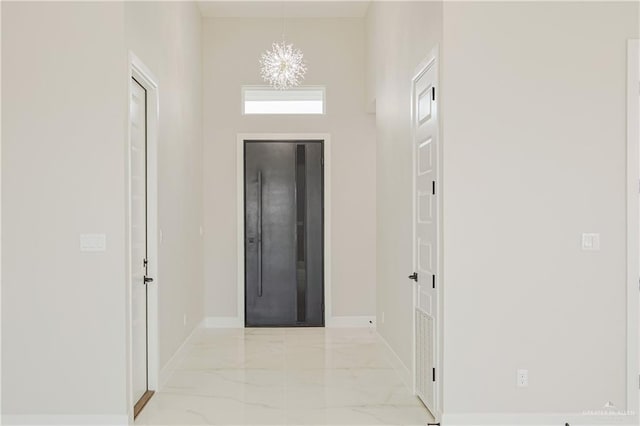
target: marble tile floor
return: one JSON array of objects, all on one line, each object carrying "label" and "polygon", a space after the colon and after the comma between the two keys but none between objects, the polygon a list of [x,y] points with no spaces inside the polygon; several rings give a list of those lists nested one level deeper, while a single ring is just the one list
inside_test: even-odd
[{"label": "marble tile floor", "polygon": [[135,421],[136,425],[406,425],[425,425],[432,417],[416,397],[411,394],[389,363],[383,344],[373,329],[277,328],[261,329],[202,329],[192,340],[183,359],[172,373],[164,387],[157,392]]}]

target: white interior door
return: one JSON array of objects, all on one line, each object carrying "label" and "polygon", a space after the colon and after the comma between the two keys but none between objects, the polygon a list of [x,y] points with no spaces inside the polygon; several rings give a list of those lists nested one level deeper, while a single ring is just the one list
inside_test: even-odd
[{"label": "white interior door", "polygon": [[130,197],[131,215],[131,257],[130,261],[131,269],[132,337],[132,389],[134,402],[138,402],[144,396],[148,389],[147,346],[147,245],[147,184],[146,180],[147,138],[147,98],[145,88],[132,78],[131,83],[131,142],[130,163],[131,193]]},{"label": "white interior door", "polygon": [[436,381],[439,375],[437,351],[438,307],[439,224],[437,179],[439,158],[438,121],[438,106],[436,95],[437,62],[434,58],[414,80],[413,90],[414,178],[414,233],[415,272],[412,277],[415,281],[415,325],[415,387],[416,393],[432,413],[436,416],[437,390]]}]

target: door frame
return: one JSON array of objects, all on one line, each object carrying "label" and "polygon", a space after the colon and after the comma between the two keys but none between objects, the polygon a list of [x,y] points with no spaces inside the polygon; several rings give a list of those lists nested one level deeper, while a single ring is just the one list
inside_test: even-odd
[{"label": "door frame", "polygon": [[[442,164],[441,99],[440,74],[439,47],[437,44],[417,67],[411,80],[410,90],[411,108],[412,180],[411,190],[412,208],[412,259],[413,271],[417,271],[417,252],[416,248],[417,238],[416,222],[417,218],[416,211],[417,206],[415,194],[416,190],[416,179],[417,155],[415,135],[415,83],[431,66],[435,69],[434,85],[436,89],[436,97],[438,104],[436,123],[437,147],[436,160],[438,164],[436,178],[436,219],[438,230],[436,245],[436,260],[438,267],[437,284],[438,288],[437,295],[436,337],[437,349],[434,353],[435,366],[438,366],[436,373],[435,400],[435,406],[432,414],[437,421],[441,418],[442,410],[443,381],[444,373],[443,363],[444,355],[443,338],[444,274],[442,250],[443,229],[442,222]],[[417,395],[416,375],[417,371],[416,356],[416,329],[415,310],[418,302],[417,283],[412,281],[412,378],[412,392]]]},{"label": "door frame", "polygon": [[329,133],[242,133],[237,135],[236,151],[237,217],[237,315],[232,326],[245,328],[245,216],[244,193],[245,189],[244,174],[244,145],[246,140],[257,141],[301,141],[322,140],[324,164],[323,168],[324,190],[324,227],[323,231],[324,239],[324,326],[329,327],[332,322],[331,278],[331,138]]},{"label": "door frame", "polygon": [[640,367],[639,334],[640,330],[639,303],[640,295],[639,291],[640,269],[640,164],[640,40],[628,40],[627,104],[627,393],[627,411],[638,413],[639,405],[639,397],[638,384]]},{"label": "door frame", "polygon": [[154,282],[147,285],[147,377],[149,390],[158,390],[159,380],[158,298],[158,286],[160,281],[158,263],[158,138],[159,112],[159,89],[158,80],[150,70],[133,52],[129,52],[128,72],[127,79],[128,89],[127,108],[128,114],[127,119],[126,168],[125,232],[126,238],[125,259],[127,316],[126,320],[127,356],[127,393],[129,424],[133,424],[134,406],[137,401],[133,401],[132,382],[133,351],[132,324],[131,268],[130,256],[132,243],[130,227],[131,219],[131,160],[130,156],[131,146],[131,113],[130,100],[132,95],[130,85],[131,78],[135,78],[147,91],[147,222],[147,243],[148,275],[154,278]]}]

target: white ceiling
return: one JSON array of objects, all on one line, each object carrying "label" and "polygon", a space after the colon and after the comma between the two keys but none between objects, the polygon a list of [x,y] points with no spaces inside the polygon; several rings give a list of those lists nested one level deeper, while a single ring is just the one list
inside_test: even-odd
[{"label": "white ceiling", "polygon": [[318,1],[297,0],[277,1],[264,0],[254,1],[234,0],[236,1],[198,1],[203,17],[232,17],[255,18],[280,18],[284,16],[288,18],[323,18],[346,17],[364,17],[371,0],[339,1],[330,0]]}]

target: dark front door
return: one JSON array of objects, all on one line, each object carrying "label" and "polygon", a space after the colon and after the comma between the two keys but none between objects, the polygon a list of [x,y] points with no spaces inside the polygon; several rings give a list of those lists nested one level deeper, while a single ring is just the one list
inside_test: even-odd
[{"label": "dark front door", "polygon": [[323,301],[323,141],[245,141],[245,326],[324,326]]}]

